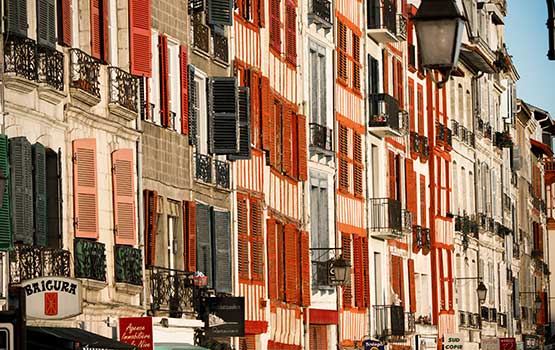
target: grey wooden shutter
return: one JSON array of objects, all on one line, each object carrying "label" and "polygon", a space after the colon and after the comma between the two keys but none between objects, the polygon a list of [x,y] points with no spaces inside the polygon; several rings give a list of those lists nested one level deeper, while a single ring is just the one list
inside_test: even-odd
[{"label": "grey wooden shutter", "polygon": [[211,218],[210,207],[206,205],[197,203],[196,207],[197,213],[196,221],[197,233],[197,270],[203,272],[208,278],[208,287],[212,289],[213,283],[213,278],[214,276],[212,266],[212,253]]},{"label": "grey wooden shutter", "polygon": [[230,213],[222,211],[214,211],[214,231],[213,229],[214,237],[214,257],[213,255],[215,275],[214,287],[217,292],[224,293],[232,293],[232,272],[231,268],[232,264],[231,257],[231,238],[230,217]]},{"label": "grey wooden shutter", "polygon": [[520,318],[520,304],[520,290],[519,279],[517,278],[513,278],[513,301],[514,305],[513,306],[514,314],[514,318]]},{"label": "grey wooden shutter", "polygon": [[197,109],[196,107],[198,103],[198,88],[195,82],[194,75],[195,77],[195,69],[192,65],[188,65],[188,105],[189,111],[188,115],[189,121],[189,144],[197,146],[197,132],[198,134],[197,125],[198,121]]},{"label": "grey wooden shutter", "polygon": [[208,24],[215,25],[225,25],[230,26],[232,25],[233,11],[233,7],[234,3],[233,0],[207,0],[208,14]]},{"label": "grey wooden shutter", "polygon": [[49,46],[47,47],[55,48],[56,44],[56,11],[55,0],[37,0],[37,41],[39,45]]},{"label": "grey wooden shutter", "polygon": [[45,153],[46,157],[46,192],[49,204],[47,208],[48,227],[47,228],[48,237],[47,241],[49,247],[56,248],[62,248],[61,239],[62,235],[60,222],[62,210],[62,204],[61,161],[61,151],[57,152],[51,149],[46,149]]},{"label": "grey wooden shutter", "polygon": [[238,94],[237,83],[235,77],[215,77],[208,80],[208,108],[210,135],[210,151],[215,154],[233,154],[239,152],[239,145]]},{"label": "grey wooden shutter", "polygon": [[319,197],[319,209],[320,231],[319,235],[320,237],[321,247],[329,247],[329,232],[328,209],[328,202],[327,181],[320,180]]},{"label": "grey wooden shutter", "polygon": [[368,55],[369,63],[369,80],[368,78],[369,86],[369,93],[372,94],[377,94],[379,90],[379,78],[380,74],[379,69],[379,64],[377,60],[373,57],[370,55]]},{"label": "grey wooden shutter", "polygon": [[31,145],[25,137],[16,137],[9,140],[10,166],[11,170],[12,188],[12,221],[14,237],[14,241],[21,242],[28,244],[33,244],[33,189],[32,166],[32,154]]},{"label": "grey wooden shutter", "polygon": [[251,146],[250,113],[251,109],[250,102],[250,92],[248,87],[238,87],[239,99],[239,152],[228,156],[229,160],[250,159],[251,157]]},{"label": "grey wooden shutter", "polygon": [[5,31],[11,33],[23,36],[27,36],[28,21],[27,20],[27,0],[5,0],[4,6],[5,14]]},{"label": "grey wooden shutter", "polygon": [[0,209],[0,250],[9,250],[12,246],[12,232],[11,217],[10,182],[10,175],[8,159],[8,140],[6,135],[0,135],[0,169],[1,173],[6,179],[5,189],[3,194],[0,193],[2,197],[2,205]]},{"label": "grey wooden shutter", "polygon": [[33,186],[34,208],[34,234],[35,244],[43,246],[47,246],[48,242],[47,228],[48,230],[46,183],[46,160],[45,149],[43,145],[39,143],[35,143],[32,147],[33,173]]},{"label": "grey wooden shutter", "polygon": [[317,248],[321,247],[319,240],[319,231],[320,233],[319,224],[321,223],[319,207],[318,203],[319,201],[319,191],[318,182],[319,182],[317,178],[311,178],[310,180],[311,184],[310,189],[311,213],[310,222],[312,246],[313,248]]}]

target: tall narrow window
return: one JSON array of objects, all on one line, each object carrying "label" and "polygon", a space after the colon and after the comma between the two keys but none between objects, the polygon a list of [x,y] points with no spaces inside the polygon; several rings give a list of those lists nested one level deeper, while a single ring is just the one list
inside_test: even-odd
[{"label": "tall narrow window", "polygon": [[327,107],[326,83],[327,79],[326,68],[326,63],[325,48],[311,42],[309,45],[310,69],[310,93],[311,99],[310,104],[311,118],[311,122],[323,126],[327,125],[326,107]]}]

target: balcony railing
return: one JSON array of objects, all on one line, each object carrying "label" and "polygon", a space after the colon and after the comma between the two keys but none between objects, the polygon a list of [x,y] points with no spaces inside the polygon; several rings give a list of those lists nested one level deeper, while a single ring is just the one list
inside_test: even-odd
[{"label": "balcony railing", "polygon": [[371,132],[377,134],[382,137],[387,136],[400,136],[399,124],[399,105],[397,100],[393,97],[387,94],[379,93],[381,94],[371,94],[369,99],[370,105],[369,127]]},{"label": "balcony railing", "polygon": [[50,248],[47,247],[16,244],[10,254],[10,284],[18,284],[26,280],[47,276],[61,276],[70,277],[70,252],[66,250]]},{"label": "balcony railing", "polygon": [[134,285],[142,285],[143,281],[142,258],[142,254],[140,249],[122,245],[115,245],[115,276],[116,282],[126,283]]},{"label": "balcony railing", "polygon": [[70,80],[71,78],[70,86],[74,88],[82,90],[100,99],[100,62],[96,59],[82,51],[78,49],[70,49],[70,60],[71,64],[70,71]]},{"label": "balcony railing", "polygon": [[224,161],[216,160],[215,161],[216,185],[220,187],[226,188],[230,188],[230,172],[229,163]]},{"label": "balcony railing", "polygon": [[436,142],[441,145],[445,144],[447,140],[446,139],[446,129],[444,125],[440,123],[436,124]]},{"label": "balcony railing", "polygon": [[333,152],[333,131],[325,126],[320,125],[316,123],[309,123],[310,131],[310,145],[321,150],[329,152]]},{"label": "balcony railing", "polygon": [[75,277],[95,280],[100,281],[106,281],[106,261],[105,246],[103,243],[82,239],[75,239],[74,246]]},{"label": "balcony railing", "polygon": [[397,35],[400,39],[405,40],[406,40],[407,36],[407,19],[404,15],[400,14],[398,14],[397,19]]},{"label": "balcony railing", "polygon": [[421,154],[423,158],[427,159],[429,155],[429,149],[428,138],[425,136],[421,136]]},{"label": "balcony railing", "polygon": [[397,238],[402,235],[403,228],[401,214],[401,203],[397,200],[386,198],[373,198],[369,200],[369,210],[370,214],[369,221],[369,229],[374,232],[376,236],[385,236],[393,238]]},{"label": "balcony railing", "polygon": [[448,146],[451,147],[452,147],[452,130],[448,128],[446,128],[446,141]]},{"label": "balcony railing", "polygon": [[212,159],[210,156],[198,153],[195,153],[195,175],[196,179],[202,181],[206,183],[212,183]]},{"label": "balcony railing", "polygon": [[510,134],[507,132],[497,132],[495,133],[494,144],[495,146],[501,149],[504,148],[508,148],[512,146],[513,144]]},{"label": "balcony railing", "polygon": [[210,28],[203,23],[203,12],[197,12],[191,15],[191,23],[193,28],[192,33],[193,31],[193,36],[192,41],[195,48],[200,50],[209,55],[210,45]]},{"label": "balcony railing", "polygon": [[407,233],[411,232],[413,228],[413,223],[412,225],[413,219],[413,213],[405,209],[402,209],[401,212],[402,230]]},{"label": "balcony railing", "polygon": [[331,0],[311,0],[310,5],[308,17],[310,20],[327,28],[331,27]]},{"label": "balcony railing", "polygon": [[53,49],[39,45],[37,50],[38,56],[38,83],[44,83],[60,91],[64,91],[64,57],[63,53]]},{"label": "balcony railing", "polygon": [[456,120],[452,120],[451,122],[452,128],[453,136],[458,137],[459,137],[459,124]]},{"label": "balcony railing", "polygon": [[226,36],[219,33],[215,31],[212,32],[214,58],[226,64],[229,62],[229,55],[228,40]]},{"label": "balcony railing", "polygon": [[373,305],[374,312],[375,328],[375,337],[379,339],[386,339],[390,337],[403,337],[406,335],[405,320],[405,314],[402,306],[392,305]]},{"label": "balcony railing", "polygon": [[108,67],[109,81],[109,93],[110,103],[114,103],[133,112],[138,112],[138,78],[130,74],[117,67]]},{"label": "balcony railing", "polygon": [[412,312],[405,312],[405,334],[414,334],[416,331],[416,323],[415,314]]},{"label": "balcony railing", "polygon": [[397,36],[397,14],[395,2],[391,0],[383,0],[383,5],[381,0],[368,0],[368,6],[367,10],[369,35],[378,34],[374,31],[379,31],[386,30],[390,35],[381,35],[374,38],[379,42],[389,42],[394,41]]},{"label": "balcony railing", "polygon": [[193,273],[184,271],[158,267],[147,267],[147,287],[149,291],[150,310],[154,313],[163,312],[169,312],[170,317],[180,318],[185,314],[194,314],[195,310],[196,288],[194,286],[193,277]]},{"label": "balcony railing", "polygon": [[490,122],[486,122],[485,124],[484,122],[484,127],[483,136],[486,138],[491,140],[492,136],[492,126],[488,123]]},{"label": "balcony railing", "polygon": [[420,154],[421,150],[421,142],[420,135],[414,131],[410,133],[410,138],[411,152],[416,154]]},{"label": "balcony railing", "polygon": [[7,74],[14,74],[25,79],[33,81],[37,80],[37,56],[36,43],[34,40],[24,37],[8,35],[4,47],[4,72]]}]

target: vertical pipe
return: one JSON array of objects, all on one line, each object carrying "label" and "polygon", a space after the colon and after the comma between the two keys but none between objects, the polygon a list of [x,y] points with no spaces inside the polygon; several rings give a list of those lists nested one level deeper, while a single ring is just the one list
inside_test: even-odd
[{"label": "vertical pipe", "polygon": [[548,30],[549,44],[548,59],[555,61],[555,0],[546,0],[547,2],[548,15],[547,26]]}]

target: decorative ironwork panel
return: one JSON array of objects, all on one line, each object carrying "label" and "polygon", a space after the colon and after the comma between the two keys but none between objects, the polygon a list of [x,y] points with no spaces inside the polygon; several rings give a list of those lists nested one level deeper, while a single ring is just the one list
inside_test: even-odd
[{"label": "decorative ironwork panel", "polygon": [[415,238],[414,244],[419,248],[422,248],[423,246],[422,227],[419,225],[414,225],[413,228],[413,234]]},{"label": "decorative ironwork panel", "polygon": [[413,224],[412,226],[413,218],[413,213],[405,209],[401,209],[402,223],[402,230],[405,232],[409,232],[409,234],[412,230]]},{"label": "decorative ironwork panel", "polygon": [[412,312],[405,312],[405,333],[407,334],[411,334],[415,333],[416,329],[415,314]]},{"label": "decorative ironwork panel", "polygon": [[110,103],[114,103],[134,112],[138,112],[138,79],[133,75],[117,67],[108,67],[109,81],[109,93]]},{"label": "decorative ironwork panel", "polygon": [[309,123],[310,131],[310,145],[323,150],[328,151],[333,151],[332,130],[324,126],[320,125],[316,123]]},{"label": "decorative ironwork panel", "polygon": [[9,35],[6,39],[4,46],[4,73],[12,73],[25,79],[34,81],[37,80],[37,58],[36,43],[34,40],[24,37]]},{"label": "decorative ironwork panel", "polygon": [[103,243],[82,239],[75,239],[74,247],[75,246],[74,256],[75,266],[75,277],[80,278],[91,279],[99,281],[106,281],[106,261],[105,246]]},{"label": "decorative ironwork panel", "polygon": [[143,281],[142,258],[141,250],[133,247],[121,245],[115,245],[115,274],[116,282],[121,282],[136,285],[142,285]]},{"label": "decorative ironwork panel", "polygon": [[47,276],[61,276],[70,277],[70,252],[66,250],[20,244],[16,244],[13,251],[10,254],[10,284],[17,284],[30,279]]},{"label": "decorative ironwork panel", "polygon": [[383,93],[378,94],[371,94],[369,98],[370,114],[369,127],[389,127],[394,130],[399,130],[399,103],[394,97]]},{"label": "decorative ironwork panel", "polygon": [[451,121],[452,125],[452,131],[454,136],[458,137],[459,135],[459,123],[455,120],[453,120]]},{"label": "decorative ironwork panel", "polygon": [[202,181],[206,183],[212,183],[212,159],[210,156],[198,153],[195,153],[195,171],[196,179]]},{"label": "decorative ironwork panel", "polygon": [[429,155],[429,148],[428,139],[426,136],[422,136],[420,137],[421,141],[421,153],[424,158],[427,158]]},{"label": "decorative ironwork panel", "polygon": [[384,0],[382,6],[381,1],[372,0],[368,2],[369,11],[368,12],[369,16],[368,21],[368,29],[387,29],[391,33],[395,35],[397,34],[397,11],[395,6],[395,2],[391,0]]},{"label": "decorative ironwork panel", "polygon": [[226,188],[230,188],[230,170],[229,163],[225,161],[215,160],[216,180],[216,185],[220,187]]},{"label": "decorative ironwork panel", "polygon": [[214,58],[218,60],[227,64],[229,61],[229,57],[228,38],[221,34],[214,31],[212,32],[213,42],[213,50]]},{"label": "decorative ironwork panel", "polygon": [[100,61],[78,49],[70,49],[70,57],[71,61],[70,70],[70,77],[71,79],[70,86],[74,88],[80,89],[100,99]]},{"label": "decorative ironwork panel", "polygon": [[494,145],[500,149],[504,148],[508,148],[513,146],[513,143],[510,134],[507,132],[496,132],[494,135]]},{"label": "decorative ironwork panel", "polygon": [[331,24],[331,1],[327,0],[313,0],[310,2],[309,17],[318,17],[322,21],[326,23]]},{"label": "decorative ironwork panel", "polygon": [[164,311],[169,312],[171,317],[180,317],[184,314],[194,314],[195,306],[194,300],[195,298],[195,288],[193,278],[193,273],[180,270],[176,270],[159,267],[148,267],[147,273],[148,283],[150,290],[150,308],[152,312]]},{"label": "decorative ironwork panel", "polygon": [[419,135],[415,132],[411,132],[410,136],[411,152],[418,154],[420,153],[421,149],[420,135]]},{"label": "decorative ironwork panel", "polygon": [[402,39],[405,40],[407,37],[407,19],[404,15],[400,14],[398,14],[397,29],[397,36]]},{"label": "decorative ironwork panel", "polygon": [[64,54],[58,51],[44,46],[38,46],[38,83],[44,83],[60,91],[64,91]]},{"label": "decorative ironwork panel", "polygon": [[193,29],[193,46],[198,49],[208,54],[209,54],[210,30],[208,26],[203,23],[203,12],[197,12],[191,15],[191,21]]}]

